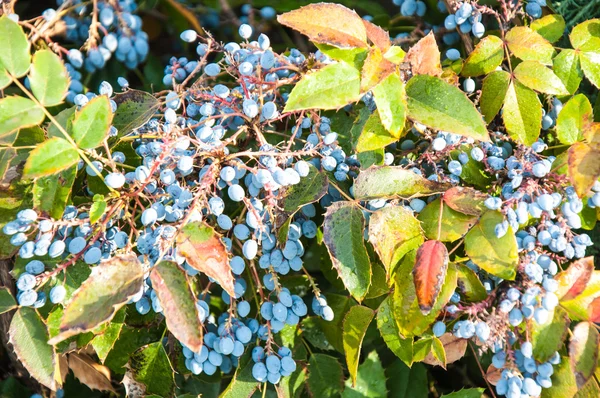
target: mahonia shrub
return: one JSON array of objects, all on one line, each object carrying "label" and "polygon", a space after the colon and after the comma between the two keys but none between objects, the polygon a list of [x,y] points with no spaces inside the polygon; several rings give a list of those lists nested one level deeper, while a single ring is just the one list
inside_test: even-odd
[{"label": "mahonia shrub", "polygon": [[[122,76],[117,88],[105,81],[89,88],[88,81],[113,61],[133,70],[149,56],[148,40],[134,0],[66,1],[25,22],[5,4],[0,19],[0,98],[1,254],[10,276],[1,276],[0,311],[9,321],[7,344],[15,365],[28,372],[34,396],[63,397],[74,380],[107,396],[337,397],[482,397],[600,397],[598,378],[600,275],[588,250],[600,209],[600,19],[591,19],[567,29],[565,19],[546,8],[546,0],[501,1],[495,6],[466,2],[395,1],[403,17],[419,18],[434,12],[440,24],[390,38],[387,31],[340,4],[316,3],[277,15],[277,23],[306,36],[319,50],[274,52],[269,37],[245,23],[239,25],[239,41],[224,43],[205,30],[184,30],[179,37],[195,56],[170,59],[156,85],[164,91],[137,90]],[[438,368],[452,370],[464,355],[468,385],[451,390]],[[258,11],[263,20],[274,19],[276,10],[267,6]],[[4,384],[6,396],[28,396],[13,389]]]}]

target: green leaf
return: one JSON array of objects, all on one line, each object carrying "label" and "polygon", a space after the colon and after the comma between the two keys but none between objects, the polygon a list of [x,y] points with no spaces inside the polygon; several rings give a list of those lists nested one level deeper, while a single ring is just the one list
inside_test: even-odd
[{"label": "green leaf", "polygon": [[481,218],[478,224],[469,231],[465,237],[465,249],[466,253],[477,265],[491,274],[507,280],[513,280],[516,275],[516,270],[519,261],[518,254],[518,248],[516,238],[510,226],[508,228],[508,232],[501,238],[497,238],[495,232],[495,228],[497,224],[503,222],[504,218],[501,213],[494,211],[487,211]]},{"label": "green leaf", "polygon": [[486,191],[488,190],[495,179],[486,173],[483,162],[473,160],[470,153],[472,146],[467,145],[460,147],[460,150],[455,150],[451,152],[452,159],[457,159],[461,151],[463,151],[468,154],[469,159],[467,163],[463,165],[461,176],[461,179],[465,182],[474,186],[481,190]]},{"label": "green leaf", "polygon": [[592,84],[598,88],[600,88],[600,52],[583,52],[579,54],[580,56],[580,61],[581,67],[585,75]]},{"label": "green leaf", "polygon": [[379,114],[376,112],[371,114],[371,115],[365,124],[356,144],[356,152],[364,152],[371,151],[383,148],[390,144],[397,142],[398,138],[389,133],[383,125],[380,118]]},{"label": "green leaf", "polygon": [[343,374],[342,369],[336,358],[323,354],[316,353],[310,356],[308,367],[308,371],[307,386],[312,396],[317,397],[331,397],[338,396],[342,391],[342,380]]},{"label": "green leaf", "polygon": [[[75,116],[77,106],[72,106],[74,107],[66,108],[53,117],[58,123],[67,133],[71,134],[72,130],[72,123]],[[63,134],[54,123],[50,122],[47,127],[48,137],[58,137],[62,138],[65,136]]]},{"label": "green leaf", "polygon": [[139,292],[143,284],[144,271],[141,264],[134,253],[114,257],[110,260],[102,262],[93,268],[89,277],[74,294],[66,308],[60,324],[60,333],[49,341],[51,345],[62,341],[71,336],[93,330],[98,326],[111,320],[118,309],[127,303],[129,299]]},{"label": "green leaf", "polygon": [[481,301],[487,298],[488,294],[477,274],[471,269],[463,265],[455,264],[458,272],[457,281],[458,286],[457,291],[462,294],[467,302],[476,302]]},{"label": "green leaf", "polygon": [[168,329],[180,342],[194,352],[199,352],[202,347],[202,324],[196,304],[197,301],[194,295],[189,281],[187,277],[187,273],[174,262],[168,261],[162,261],[153,267],[150,274],[150,278],[154,290],[162,306]]},{"label": "green leaf", "polygon": [[531,336],[531,340],[533,347],[533,354],[535,359],[541,363],[548,361],[553,356],[555,352],[560,350],[564,344],[570,323],[566,312],[562,307],[558,306],[554,309],[553,315],[544,324],[532,323]]},{"label": "green leaf", "polygon": [[44,142],[35,148],[30,154],[25,164],[24,173],[24,178],[32,178],[41,177],[53,174],[68,168],[77,163],[79,159],[79,153],[69,142],[61,138],[55,137]]},{"label": "green leaf", "polygon": [[169,359],[162,342],[157,342],[149,345],[136,352],[131,358],[130,366],[135,380],[145,385],[147,394],[156,394],[163,397],[171,397],[175,386],[174,377],[174,372]]},{"label": "green leaf", "polygon": [[582,224],[582,229],[590,230],[594,229],[597,223],[598,219],[598,213],[596,208],[592,208],[586,205],[579,214]]},{"label": "green leaf", "polygon": [[536,91],[553,95],[565,95],[569,94],[559,77],[554,74],[552,70],[537,61],[523,61],[513,70],[514,77],[522,84]]},{"label": "green leaf", "polygon": [[372,89],[373,96],[377,107],[377,111],[383,125],[394,137],[399,138],[401,135],[405,124],[406,112],[406,101],[404,89],[404,84],[397,73],[392,73]]},{"label": "green leaf", "polygon": [[359,306],[352,306],[346,315],[343,322],[343,343],[346,361],[353,385],[356,385],[356,380],[362,343],[368,327],[372,320],[375,314],[373,310],[367,307]]},{"label": "green leaf", "polygon": [[[441,206],[440,203],[441,199],[439,198],[426,205],[424,209],[419,214],[417,218],[421,223],[425,236],[429,239],[437,239],[444,242],[451,242],[456,241],[464,236],[477,222],[477,217],[461,213],[454,210],[447,205]],[[442,212],[440,221],[440,207]],[[441,230],[439,227],[441,221]],[[438,229],[440,233],[438,238]]]},{"label": "green leaf", "polygon": [[35,309],[27,307],[21,307],[15,313],[11,321],[8,333],[10,342],[19,360],[29,373],[36,381],[53,390],[57,388],[56,365],[57,361],[56,354],[53,347],[48,344],[48,332],[46,326]]},{"label": "green leaf", "polygon": [[414,216],[414,214],[403,206],[387,206],[371,214],[369,224],[369,241],[373,246],[384,266],[389,276],[398,262],[406,253],[419,247],[424,241],[423,233],[418,220]]},{"label": "green leaf", "polygon": [[[124,325],[119,336],[104,362],[104,364],[117,374],[122,375],[126,373],[125,367],[133,353],[141,347],[151,343],[159,341],[165,327],[154,327],[150,328],[134,326],[134,327]],[[133,314],[137,313],[134,307],[130,309]],[[132,322],[129,314],[127,314],[128,322]]]},{"label": "green leaf", "polygon": [[388,396],[396,398],[425,398],[429,397],[429,392],[427,370],[424,365],[419,363],[415,364],[411,367],[409,367],[400,361],[394,361],[392,365],[386,368],[388,381],[389,394]]},{"label": "green leaf", "polygon": [[105,212],[107,207],[107,203],[101,194],[94,195],[94,200],[90,208],[90,223],[93,224],[100,220],[102,216],[103,216]]},{"label": "green leaf", "polygon": [[550,14],[538,19],[532,21],[530,27],[551,43],[553,43],[557,41],[561,38],[565,31],[565,26],[566,26],[564,18],[559,14]]},{"label": "green leaf", "polygon": [[593,113],[591,104],[584,94],[577,94],[570,99],[564,106],[557,119],[556,130],[557,136],[561,143],[569,145],[581,140],[583,136],[582,132],[586,124],[592,122],[593,118]]},{"label": "green leaf", "polygon": [[536,93],[532,90],[526,87],[517,81],[513,81],[509,86],[504,102],[503,115],[505,126],[511,138],[525,145],[530,145],[536,141],[540,134],[542,113],[542,105]]},{"label": "green leaf", "polygon": [[372,267],[372,273],[371,284],[368,292],[365,298],[368,299],[376,298],[388,293],[389,293],[390,289],[388,285],[388,279],[386,271],[383,265],[375,258],[374,259],[375,254],[367,247],[370,255]]},{"label": "green leaf", "polygon": [[594,324],[587,322],[580,322],[574,327],[569,346],[569,354],[571,366],[575,376],[576,383],[578,388],[582,388],[593,375],[598,365],[598,348],[600,341],[600,335]]},{"label": "green leaf", "polygon": [[498,113],[501,108],[510,84],[510,74],[505,71],[493,71],[484,79],[482,87],[482,94],[480,100],[480,108],[486,122],[490,123]]},{"label": "green leaf", "polygon": [[404,198],[410,198],[420,196],[426,196],[444,192],[446,189],[451,188],[449,184],[431,181],[411,171],[399,166],[384,166],[382,167],[372,167],[360,173],[354,184],[354,197],[358,200],[366,200],[386,197],[391,198],[397,197]]},{"label": "green leaf", "polygon": [[337,61],[341,61],[346,63],[352,66],[357,69],[361,69],[364,63],[368,53],[367,49],[358,47],[352,48],[339,48],[325,44],[315,43],[316,47],[323,53],[333,59]]},{"label": "green leaf", "polygon": [[112,98],[118,106],[113,119],[112,124],[118,130],[119,138],[147,123],[160,107],[160,102],[152,95],[143,91],[130,89],[125,92],[117,94]]},{"label": "green leaf", "polygon": [[74,140],[80,148],[89,149],[95,148],[101,144],[107,136],[113,116],[110,103],[107,96],[103,95],[94,98],[81,108],[76,114],[72,123],[72,136]]},{"label": "green leaf", "polygon": [[104,363],[108,355],[113,348],[121,333],[126,315],[126,308],[121,308],[115,315],[109,324],[107,325],[102,334],[95,336],[91,343],[93,348],[101,362]]},{"label": "green leaf", "polygon": [[287,187],[282,190],[282,197],[280,205],[284,212],[289,215],[293,214],[304,205],[318,201],[322,197],[326,194],[329,185],[326,173],[318,170],[313,165],[309,164],[309,173],[306,177],[302,178],[298,184]]},{"label": "green leaf", "polygon": [[29,68],[31,59],[30,52],[30,45],[24,32],[20,25],[9,18],[5,13],[0,19],[0,48],[3,50],[0,53],[0,65],[4,67],[9,73],[16,77],[20,77],[26,74]]},{"label": "green leaf", "polygon": [[229,263],[228,252],[219,234],[210,226],[201,222],[197,221],[186,224],[180,231],[176,239],[176,243],[178,254],[186,258],[188,265],[197,270],[214,279],[231,296],[235,297],[234,286],[234,280]]},{"label": "green leaf", "polygon": [[378,398],[387,396],[387,390],[385,385],[386,381],[385,373],[378,355],[376,351],[372,351],[367,357],[365,361],[359,366],[355,386],[351,385],[350,380],[346,380],[346,385],[342,395],[343,398]]},{"label": "green leaf", "polygon": [[0,287],[0,314],[5,313],[17,307],[17,303],[15,299],[7,287]]},{"label": "green leaf", "polygon": [[501,64],[504,59],[504,43],[499,37],[491,35],[482,39],[471,53],[466,60],[461,72],[461,75],[466,76],[480,76],[494,71]]},{"label": "green leaf", "polygon": [[543,37],[540,34],[528,27],[522,26],[518,26],[513,28],[506,34],[505,39],[508,45],[509,50],[518,58],[522,60],[535,60],[547,65],[551,65],[555,52],[553,46]]},{"label": "green leaf", "polygon": [[[258,388],[260,383],[252,376],[252,368],[254,363],[249,355],[244,355],[240,360],[240,364],[227,388],[219,395],[219,398],[240,398],[253,396],[254,391]],[[252,350],[247,349],[247,352]],[[286,379],[285,377],[282,382]]]},{"label": "green leaf", "polygon": [[45,106],[53,106],[62,103],[69,87],[69,76],[65,67],[60,58],[55,53],[50,50],[45,49],[35,52],[29,78],[31,90],[40,103]]},{"label": "green leaf", "polygon": [[5,88],[11,83],[11,79],[10,77],[6,71],[0,63],[0,90]]},{"label": "green leaf", "polygon": [[446,278],[436,301],[430,312],[426,316],[421,312],[417,298],[413,278],[413,269],[416,257],[416,251],[410,251],[401,262],[394,277],[395,289],[393,295],[392,309],[401,336],[407,337],[418,336],[423,334],[435,320],[443,307],[447,304],[457,285],[457,271],[453,264],[449,264],[447,272]]},{"label": "green leaf", "polygon": [[406,90],[408,109],[408,116],[415,121],[435,129],[442,130],[484,141],[489,141],[489,136],[485,125],[479,113],[474,105],[462,91],[456,87],[437,77],[426,75],[419,75],[411,77],[406,86]]},{"label": "green leaf", "polygon": [[571,95],[574,94],[577,90],[583,78],[583,72],[580,65],[579,59],[579,55],[576,51],[569,49],[563,49],[553,60],[553,71],[561,80]]},{"label": "green leaf", "polygon": [[291,93],[285,107],[284,112],[288,112],[305,109],[335,109],[343,107],[349,103],[357,101],[360,97],[360,71],[344,62],[341,62],[329,65],[314,72],[304,75],[302,79],[296,84]]},{"label": "green leaf", "polygon": [[327,294],[327,300],[328,304],[332,309],[334,313],[334,317],[332,321],[326,321],[320,317],[315,317],[316,324],[321,329],[326,340],[326,344],[322,344],[325,346],[329,346],[329,349],[333,348],[341,353],[344,353],[343,338],[342,339],[344,316],[352,306],[356,305],[356,302],[350,297],[346,295]]},{"label": "green leaf", "polygon": [[436,360],[440,362],[441,366],[445,369],[446,369],[446,352],[443,344],[441,340],[438,338],[434,336],[432,339],[432,343],[431,352],[433,356]]},{"label": "green leaf", "polygon": [[584,52],[589,51],[599,51],[600,47],[600,19],[591,19],[577,25],[573,28],[569,37],[572,45],[574,49]]},{"label": "green leaf", "polygon": [[400,359],[410,367],[413,363],[413,338],[404,339],[401,336],[391,307],[392,297],[388,296],[380,305],[377,312],[377,327],[388,348]]},{"label": "green leaf", "polygon": [[446,394],[442,395],[442,398],[480,398],[483,396],[485,389],[483,388],[472,388],[468,389],[464,389],[448,394]]},{"label": "green leaf", "polygon": [[61,218],[69,198],[76,175],[77,170],[76,167],[71,167],[56,174],[36,179],[33,185],[33,199],[34,207],[39,211],[45,212],[51,217],[57,220]]},{"label": "green leaf", "polygon": [[326,245],[334,266],[346,288],[354,298],[360,302],[365,296],[371,283],[371,264],[364,244],[363,233],[365,226],[365,221],[361,209],[356,205],[350,202],[338,202],[333,204],[327,209],[323,226],[324,235],[323,239]]},{"label": "green leaf", "polygon": [[44,111],[29,99],[18,96],[11,96],[1,99],[0,100],[0,137],[3,137],[15,130],[40,124],[45,119]]}]

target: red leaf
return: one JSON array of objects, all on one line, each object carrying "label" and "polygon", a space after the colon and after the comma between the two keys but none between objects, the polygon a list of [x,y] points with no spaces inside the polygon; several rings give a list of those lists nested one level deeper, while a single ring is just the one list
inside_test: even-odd
[{"label": "red leaf", "polygon": [[434,76],[438,76],[442,74],[442,70],[440,60],[440,52],[433,34],[433,30],[429,34],[420,40],[410,49],[405,57],[405,62],[409,62],[411,66],[413,75],[422,74],[426,74]]},{"label": "red leaf", "polygon": [[391,42],[389,37],[389,33],[380,27],[368,21],[363,19],[363,23],[366,29],[366,33],[369,40],[384,53],[391,47]]},{"label": "red leaf", "polygon": [[568,269],[557,274],[555,277],[559,284],[559,288],[556,294],[563,301],[571,300],[575,298],[584,291],[592,275],[594,268],[593,257],[590,256],[579,260],[571,264]]},{"label": "red leaf", "polygon": [[178,340],[192,351],[197,352],[202,348],[203,340],[203,327],[196,304],[196,299],[192,291],[186,272],[179,267],[175,262],[167,261],[162,261],[153,267],[150,273],[150,278],[152,282],[152,286],[162,306],[168,329]]},{"label": "red leaf", "polygon": [[439,241],[435,240],[431,240],[425,242],[418,250],[416,256],[416,262],[413,271],[414,280],[418,302],[422,313],[426,315],[430,312],[436,300],[445,279],[448,266],[449,255],[445,245]]},{"label": "red leaf", "polygon": [[278,16],[278,22],[294,29],[307,36],[312,42],[326,44],[341,48],[356,47],[367,47],[367,35],[365,26],[362,22],[362,18],[354,11],[347,8],[341,5],[328,3],[318,3],[305,6]]},{"label": "red leaf", "polygon": [[600,323],[600,297],[597,297],[592,301],[588,307],[589,319],[592,322],[596,323]]},{"label": "red leaf", "polygon": [[186,258],[186,260],[191,267],[203,273],[217,281],[221,286],[230,296],[234,297],[234,280],[229,263],[229,259],[226,248],[219,235],[213,228],[201,222],[192,222],[184,226],[180,231],[176,239],[177,253]]}]

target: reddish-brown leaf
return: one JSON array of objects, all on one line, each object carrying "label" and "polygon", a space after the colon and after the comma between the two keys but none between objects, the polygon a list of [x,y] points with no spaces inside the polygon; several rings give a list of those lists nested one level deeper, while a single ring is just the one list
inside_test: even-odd
[{"label": "reddish-brown leaf", "polygon": [[448,265],[449,255],[445,246],[441,241],[434,240],[424,242],[417,251],[415,265],[413,269],[413,274],[418,302],[422,313],[426,315],[430,312],[437,298],[446,276]]},{"label": "reddish-brown leaf", "polygon": [[186,260],[191,267],[203,273],[217,281],[221,286],[230,296],[234,297],[234,280],[229,263],[229,259],[226,248],[219,234],[211,227],[201,222],[192,222],[185,225],[180,231],[176,239],[176,243],[178,254],[186,258]]},{"label": "reddish-brown leaf", "polygon": [[278,22],[294,29],[307,36],[312,42],[326,44],[341,48],[358,47],[367,47],[367,35],[366,28],[361,17],[356,12],[338,4],[326,3],[318,3],[305,6],[278,16]]},{"label": "reddish-brown leaf", "polygon": [[[446,365],[454,362],[462,358],[466,351],[468,340],[457,337],[450,333],[446,333],[438,339],[442,342],[446,355]],[[432,353],[429,353],[423,361],[424,363],[435,366],[441,366],[443,365],[439,360],[434,357]]]},{"label": "reddish-brown leaf", "polygon": [[429,34],[417,42],[408,52],[404,60],[410,63],[413,75],[422,74],[428,74],[434,76],[438,76],[442,74],[439,49],[432,30]]},{"label": "reddish-brown leaf", "polygon": [[391,43],[389,33],[380,27],[364,19],[363,18],[363,23],[366,29],[367,38],[384,53],[391,47]]},{"label": "reddish-brown leaf", "polygon": [[490,384],[496,386],[498,382],[502,377],[502,371],[504,370],[496,368],[492,365],[490,365],[487,370],[486,374],[486,378]]},{"label": "reddish-brown leaf", "polygon": [[163,312],[165,316],[168,329],[179,341],[193,351],[198,352],[202,348],[203,338],[203,327],[196,304],[196,300],[193,293],[186,274],[175,262],[167,261],[162,261],[154,266],[150,274],[150,278],[152,282],[152,286],[163,308]]},{"label": "reddish-brown leaf", "polygon": [[485,210],[484,202],[487,197],[487,195],[475,189],[467,187],[454,187],[444,192],[443,197],[444,203],[454,210],[467,215],[480,216]]},{"label": "reddish-brown leaf", "polygon": [[361,92],[366,92],[379,83],[393,72],[395,71],[396,65],[384,58],[382,52],[379,48],[375,47],[370,49],[361,71]]},{"label": "reddish-brown leaf", "polygon": [[579,260],[573,263],[564,271],[558,273],[555,277],[559,284],[559,287],[556,293],[560,300],[564,301],[571,300],[575,298],[584,291],[591,277],[594,270],[594,266],[593,257],[590,256]]},{"label": "reddish-brown leaf", "polygon": [[569,353],[571,368],[574,374],[578,388],[582,388],[593,375],[598,363],[598,346],[600,342],[600,335],[594,325],[588,322],[579,322],[573,330],[569,346]]},{"label": "reddish-brown leaf", "polygon": [[592,322],[596,323],[600,323],[600,297],[596,297],[588,306],[589,320]]},{"label": "reddish-brown leaf", "polygon": [[570,147],[568,153],[568,161],[569,177],[579,196],[582,197],[586,195],[600,175],[600,145],[596,144],[589,144],[581,142],[577,142]]}]

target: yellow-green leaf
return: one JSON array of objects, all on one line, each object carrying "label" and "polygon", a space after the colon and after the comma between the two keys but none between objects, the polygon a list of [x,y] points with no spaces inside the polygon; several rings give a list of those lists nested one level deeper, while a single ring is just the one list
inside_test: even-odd
[{"label": "yellow-green leaf", "polygon": [[352,306],[346,315],[343,322],[343,344],[349,372],[353,382],[355,385],[361,348],[363,339],[366,333],[367,329],[375,314],[373,310],[367,307],[361,306]]},{"label": "yellow-green leaf", "polygon": [[553,95],[565,95],[569,94],[568,90],[565,87],[560,78],[553,73],[552,70],[537,61],[522,61],[513,71],[515,78],[524,85],[536,91]]},{"label": "yellow-green leaf", "polygon": [[387,131],[381,122],[379,114],[376,112],[371,114],[371,115],[365,124],[356,144],[356,152],[365,152],[383,148],[397,141],[397,138]]},{"label": "yellow-green leaf", "polygon": [[39,50],[34,54],[29,79],[32,92],[41,104],[45,106],[53,106],[62,103],[69,87],[69,77],[66,69],[60,58],[50,50]]},{"label": "yellow-green leaf", "polygon": [[0,66],[2,66],[11,74],[16,77],[20,77],[26,74],[29,68],[31,59],[30,52],[30,45],[22,28],[18,23],[10,19],[6,13],[0,17],[0,49],[3,49],[0,53]]},{"label": "yellow-green leaf", "polygon": [[505,126],[511,138],[526,145],[530,145],[538,139],[541,129],[542,105],[536,93],[532,90],[526,87],[517,81],[513,81],[509,86],[504,102],[503,115]]},{"label": "yellow-green leaf", "polygon": [[461,72],[462,76],[477,76],[487,74],[495,70],[501,64],[504,59],[504,43],[499,37],[491,35],[482,39],[471,53],[466,60]]},{"label": "yellow-green leaf", "polygon": [[579,94],[572,97],[564,106],[558,116],[557,121],[556,130],[558,139],[564,144],[572,144],[582,139],[583,135],[582,132],[586,124],[592,122],[593,117],[593,113],[591,104],[585,95]]},{"label": "yellow-green leaf", "polygon": [[516,275],[516,271],[519,261],[517,240],[510,226],[508,227],[508,231],[502,238],[497,238],[495,232],[496,225],[504,221],[502,214],[496,211],[489,211],[483,214],[478,224],[471,229],[465,236],[465,251],[472,261],[489,273],[507,280],[513,280]]},{"label": "yellow-green leaf", "polygon": [[564,33],[565,29],[565,21],[563,17],[559,14],[549,14],[541,18],[534,20],[530,25],[532,29],[538,33],[543,37],[549,41],[553,43],[560,39]]},{"label": "yellow-green leaf", "polygon": [[569,49],[563,49],[553,60],[553,71],[561,80],[571,95],[576,92],[583,78],[583,72],[580,65],[579,55],[576,51]]},{"label": "yellow-green leaf", "polygon": [[319,70],[305,75],[292,90],[285,107],[284,112],[288,112],[305,109],[337,109],[356,101],[360,98],[360,83],[361,79],[360,72],[352,66],[344,62],[334,63]]},{"label": "yellow-green leaf", "polygon": [[10,96],[0,100],[0,137],[3,137],[12,132],[18,129],[32,126],[40,124],[44,120],[45,115],[42,109],[29,99],[18,96]]},{"label": "yellow-green leaf", "polygon": [[509,72],[504,71],[493,71],[484,79],[482,87],[482,94],[480,100],[480,108],[486,122],[490,123],[498,113],[502,106],[511,81]]},{"label": "yellow-green leaf", "polygon": [[81,110],[76,113],[72,123],[72,137],[80,148],[89,149],[95,148],[101,144],[103,140],[107,137],[113,116],[110,103],[107,96],[103,95],[93,99],[83,106]]},{"label": "yellow-green leaf", "polygon": [[396,138],[400,138],[405,123],[406,113],[406,99],[404,85],[400,77],[397,73],[393,73],[372,89],[373,94],[381,122],[386,129]]},{"label": "yellow-green leaf", "polygon": [[600,49],[595,52],[581,52],[579,55],[581,67],[585,75],[592,84],[598,88],[600,88]]},{"label": "yellow-green leaf", "polygon": [[54,137],[38,145],[29,155],[25,164],[24,173],[24,178],[33,178],[45,176],[53,174],[68,168],[78,162],[79,158],[79,153],[69,142],[61,138]]},{"label": "yellow-green leaf", "polygon": [[569,37],[573,48],[584,52],[591,51],[600,52],[600,19],[596,18],[597,19],[590,19],[577,25],[573,28]]}]

